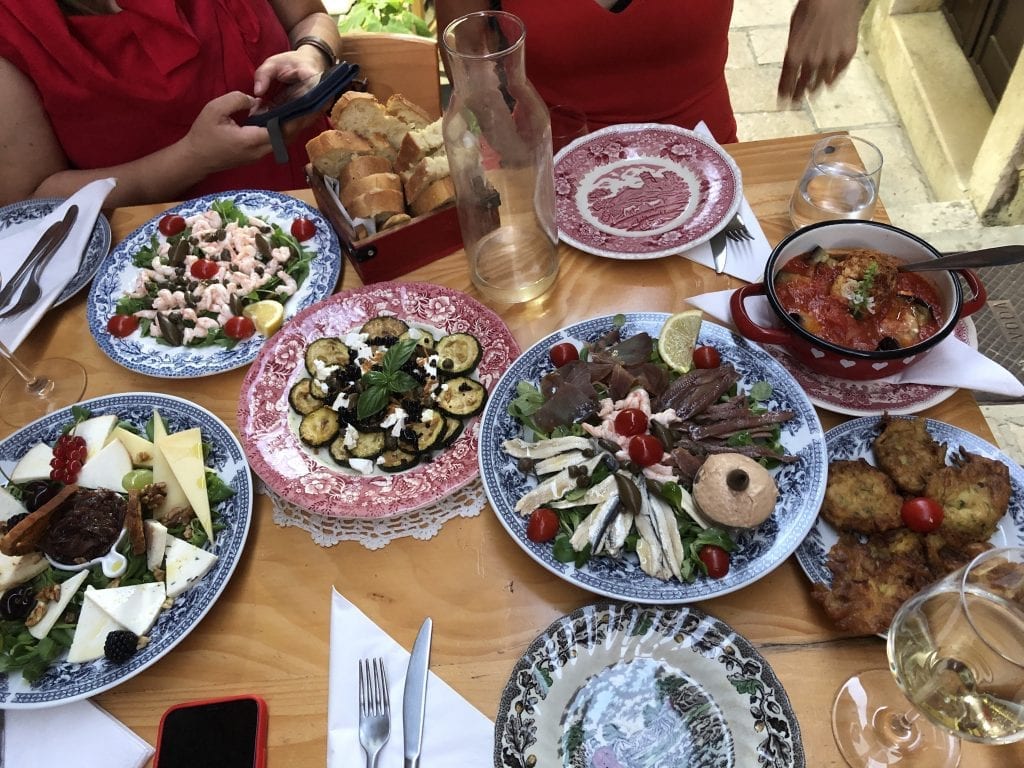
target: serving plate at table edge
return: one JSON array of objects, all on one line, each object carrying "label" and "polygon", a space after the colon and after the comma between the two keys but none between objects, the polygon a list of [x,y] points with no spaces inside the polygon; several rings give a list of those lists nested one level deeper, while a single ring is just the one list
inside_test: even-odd
[{"label": "serving plate at table edge", "polygon": [[465,293],[435,284],[411,282],[380,282],[338,293],[300,312],[271,338],[247,372],[240,392],[238,424],[242,442],[254,471],[277,496],[323,517],[354,518],[386,518],[431,505],[460,489],[476,477],[480,419],[473,416],[456,442],[435,454],[431,459],[402,472],[362,475],[340,468],[329,457],[319,458],[303,445],[289,423],[289,389],[305,374],[304,353],[309,343],[322,336],[343,336],[377,315],[387,314],[448,333],[465,332],[476,336],[484,352],[473,376],[490,392],[520,350],[510,330],[497,314]]},{"label": "serving plate at table edge", "polygon": [[[758,381],[767,381],[774,387],[771,399],[764,404],[771,410],[790,409],[794,417],[782,425],[781,441],[785,451],[799,460],[771,470],[780,492],[774,515],[757,528],[733,532],[736,545],[727,575],[719,580],[701,577],[691,583],[659,580],[642,572],[635,554],[623,558],[593,557],[581,568],[555,560],[550,543],[534,543],[526,537],[527,518],[515,511],[515,503],[537,482],[517,470],[516,461],[502,450],[503,441],[523,436],[523,427],[507,414],[508,403],[515,397],[518,381],[536,382],[552,368],[548,354],[553,345],[568,340],[578,345],[596,340],[613,327],[613,314],[572,324],[540,340],[520,356],[499,381],[484,410],[480,435],[480,469],[484,488],[493,509],[512,539],[543,567],[572,584],[599,595],[646,604],[674,604],[709,599],[747,586],[779,566],[800,544],[815,521],[825,490],[827,460],[823,430],[814,407],[795,381],[775,359],[765,354],[758,346],[723,327],[710,322],[702,322],[698,344],[716,346],[723,361],[731,362],[741,375],[740,386],[745,390]],[[624,313],[623,339],[643,331],[656,338],[668,313]]]},{"label": "serving plate at table edge", "polygon": [[301,200],[282,193],[263,190],[236,190],[202,196],[167,209],[144,224],[118,243],[101,265],[91,287],[87,309],[87,319],[90,331],[102,351],[116,363],[141,374],[161,378],[187,378],[208,376],[242,367],[253,361],[266,339],[258,334],[240,342],[230,349],[218,346],[202,347],[174,347],[158,343],[154,338],[143,338],[138,330],[125,338],[114,337],[107,330],[107,322],[116,312],[117,301],[134,286],[139,269],[132,264],[132,258],[141,248],[148,245],[162,217],[172,213],[187,217],[209,209],[214,200],[232,200],[245,214],[258,216],[269,223],[276,223],[287,233],[294,218],[308,218],[315,223],[316,231],[313,237],[301,244],[318,254],[311,262],[308,276],[284,305],[286,319],[332,292],[339,278],[342,258],[336,233],[330,223],[313,207]]},{"label": "serving plate at table edge", "polygon": [[603,766],[667,764],[705,768],[758,765],[773,768],[803,768],[806,764],[799,724],[783,686],[768,663],[748,641],[723,622],[694,607],[659,608],[625,604],[588,605],[556,620],[534,640],[513,669],[499,703],[495,732],[494,765],[509,768],[535,766]]},{"label": "serving plate at table edge", "polygon": [[[109,252],[111,241],[111,229],[107,219],[101,211],[97,216],[91,235],[82,256],[79,268],[54,301],[53,306],[61,304],[69,299],[88,284]],[[0,238],[6,237],[24,225],[37,221],[50,213],[58,206],[65,202],[66,198],[34,198],[13,203],[0,208]]]},{"label": "serving plate at table edge", "polygon": [[[164,418],[171,432],[198,426],[209,449],[207,463],[236,493],[216,508],[224,529],[217,532],[213,552],[219,556],[216,563],[203,578],[175,599],[170,607],[162,611],[149,635],[151,641],[121,665],[103,659],[85,663],[54,662],[42,678],[29,686],[18,673],[0,673],[0,709],[23,709],[51,707],[94,696],[134,677],[161,659],[194,630],[221,595],[240,560],[251,524],[253,496],[252,478],[240,443],[224,422],[203,407],[181,398],[150,392],[138,392],[97,397],[75,404],[95,415],[114,414],[142,429],[156,408]],[[0,442],[0,465],[7,474],[30,447],[42,440],[51,445],[74,419],[70,406],[50,414],[18,430]]]},{"label": "serving plate at table edge", "polygon": [[[947,453],[962,447],[972,453],[1002,462],[1008,466],[1012,491],[1008,511],[1002,518],[990,541],[994,547],[1024,546],[1024,469],[999,449],[976,435],[941,421],[925,418],[926,428],[934,439],[947,445]],[[863,459],[875,466],[872,444],[879,431],[881,417],[871,416],[851,420],[829,430],[825,435],[829,461]],[[831,586],[832,574],[827,565],[828,552],[838,540],[838,532],[825,520],[818,518],[795,553],[799,564],[811,582]]]},{"label": "serving plate at table edge", "polygon": [[713,139],[677,126],[653,123],[612,125],[579,138],[558,152],[554,161],[556,218],[560,239],[574,247],[597,256],[623,260],[654,259],[676,254],[705,242],[725,226],[742,204],[741,171],[732,159]]},{"label": "serving plate at table edge", "polygon": [[[916,413],[943,402],[957,391],[958,387],[944,387],[911,383],[892,383],[879,380],[857,381],[837,378],[811,371],[784,346],[768,345],[764,348],[777,359],[801,385],[811,401],[818,406],[833,412],[853,416],[872,416],[887,413],[891,415],[907,415]],[[976,326],[971,318],[962,318],[954,329],[954,336],[974,349],[978,347]]]}]

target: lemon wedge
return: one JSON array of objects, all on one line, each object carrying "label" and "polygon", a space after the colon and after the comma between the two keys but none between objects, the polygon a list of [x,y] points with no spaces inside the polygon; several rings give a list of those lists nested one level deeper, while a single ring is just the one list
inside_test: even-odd
[{"label": "lemon wedge", "polygon": [[284,307],[280,302],[268,299],[258,301],[246,306],[243,310],[243,315],[252,321],[257,332],[268,337],[277,331],[283,323],[284,317]]},{"label": "lemon wedge", "polygon": [[658,337],[658,351],[661,358],[669,367],[678,372],[685,373],[691,369],[693,364],[693,354],[699,333],[702,320],[702,312],[698,310],[688,310],[673,315],[664,322]]}]

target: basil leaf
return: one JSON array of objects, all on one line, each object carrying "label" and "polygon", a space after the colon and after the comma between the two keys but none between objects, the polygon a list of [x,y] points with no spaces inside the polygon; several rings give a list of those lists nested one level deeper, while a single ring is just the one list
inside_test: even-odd
[{"label": "basil leaf", "polygon": [[383,369],[387,372],[397,372],[409,359],[417,345],[416,339],[406,338],[399,341],[388,349],[383,358],[382,363]]},{"label": "basil leaf", "polygon": [[362,391],[357,401],[357,417],[361,420],[365,419],[383,409],[388,401],[389,397],[387,389],[383,387],[370,387]]},{"label": "basil leaf", "polygon": [[392,374],[388,383],[388,388],[391,392],[398,393],[405,393],[415,388],[418,384],[415,378],[403,371],[399,370]]}]

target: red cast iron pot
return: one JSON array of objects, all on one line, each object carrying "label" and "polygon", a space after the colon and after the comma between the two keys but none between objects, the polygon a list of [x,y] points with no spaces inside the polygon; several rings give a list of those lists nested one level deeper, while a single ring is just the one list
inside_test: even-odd
[{"label": "red cast iron pot", "polygon": [[[969,270],[923,272],[919,274],[933,283],[942,302],[942,313],[939,330],[931,337],[911,347],[884,351],[864,351],[847,348],[826,341],[808,332],[785,311],[775,291],[774,277],[789,260],[820,245],[826,249],[862,247],[872,248],[910,262],[939,257],[938,251],[917,236],[896,227],[878,222],[845,220],[822,222],[799,229],[780,242],[767,260],[764,282],[746,286],[734,292],[730,302],[733,321],[742,335],[756,342],[788,347],[810,370],[843,379],[868,380],[893,375],[921,358],[950,334],[960,319],[974,313],[986,303],[987,294],[977,275]],[[777,321],[779,327],[762,327],[752,320],[745,307],[746,298],[765,294]],[[970,287],[973,296],[965,302],[958,274]]]}]

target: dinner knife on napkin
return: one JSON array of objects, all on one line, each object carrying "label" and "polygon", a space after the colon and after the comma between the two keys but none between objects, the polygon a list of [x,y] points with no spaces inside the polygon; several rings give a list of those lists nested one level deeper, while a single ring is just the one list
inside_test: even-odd
[{"label": "dinner knife on napkin", "polygon": [[403,702],[403,722],[405,753],[405,768],[418,768],[422,745],[424,720],[426,709],[426,696],[432,628],[432,621],[429,617],[424,620],[417,636],[410,658],[405,683]]},{"label": "dinner knife on napkin", "polygon": [[723,274],[725,270],[727,233],[724,228],[711,238],[710,243],[716,274]]}]

